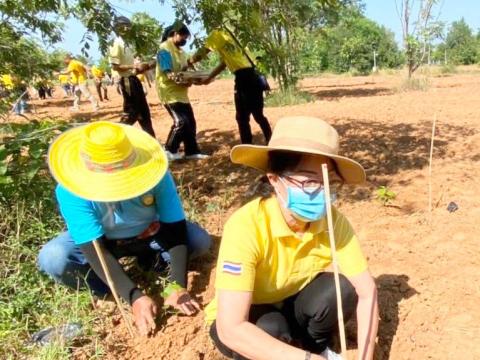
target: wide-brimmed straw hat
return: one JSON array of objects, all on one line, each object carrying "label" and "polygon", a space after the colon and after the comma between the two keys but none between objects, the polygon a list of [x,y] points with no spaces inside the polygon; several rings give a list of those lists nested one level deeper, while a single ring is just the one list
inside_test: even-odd
[{"label": "wide-brimmed straw hat", "polygon": [[268,152],[276,150],[289,151],[299,153],[323,155],[333,160],[336,164],[337,170],[346,183],[362,183],[366,178],[365,172],[362,166],[357,162],[351,159],[338,154],[339,148],[339,137],[337,132],[331,125],[320,119],[312,117],[297,116],[279,119],[274,129],[272,136],[267,146],[253,145],[247,145],[247,144],[234,146],[230,154],[232,162],[249,166],[265,172],[268,170]]},{"label": "wide-brimmed straw hat", "polygon": [[132,126],[104,121],[100,121],[76,127],[61,134],[50,146],[48,157],[48,162],[51,173],[57,182],[75,195],[88,200],[106,202],[121,201],[139,196],[151,189],[162,179],[168,169],[168,161],[165,153],[157,140],[145,132]]}]

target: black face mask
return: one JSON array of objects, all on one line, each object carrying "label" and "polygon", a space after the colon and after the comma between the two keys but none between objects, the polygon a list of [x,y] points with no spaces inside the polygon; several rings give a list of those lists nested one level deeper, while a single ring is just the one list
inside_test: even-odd
[{"label": "black face mask", "polygon": [[187,41],[186,39],[182,39],[176,43],[176,45],[181,47],[186,45]]}]

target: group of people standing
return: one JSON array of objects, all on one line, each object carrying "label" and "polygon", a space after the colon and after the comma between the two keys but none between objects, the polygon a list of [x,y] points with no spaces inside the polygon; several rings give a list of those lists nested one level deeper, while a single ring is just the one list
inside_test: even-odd
[{"label": "group of people standing", "polygon": [[[233,147],[230,156],[232,162],[254,168],[262,172],[272,190],[271,194],[255,198],[236,211],[225,224],[217,260],[214,298],[204,310],[211,338],[220,352],[232,359],[339,359],[339,355],[330,349],[332,338],[338,328],[336,291],[330,267],[332,260],[327,219],[326,179],[321,167],[327,168],[329,186],[333,194],[344,184],[357,184],[365,181],[365,171],[357,161],[339,154],[339,135],[331,125],[317,118],[301,116],[280,119],[272,132],[262,111],[261,90],[247,91],[247,87],[258,86],[248,62],[241,60],[242,50],[231,46],[229,33],[220,30],[212,32],[206,42],[207,47],[189,59],[181,49],[190,35],[186,26],[176,24],[168,31],[155,61],[134,64],[132,54],[124,39],[132,25],[127,18],[117,18],[115,29],[117,36],[110,52],[112,66],[121,76],[120,84],[124,100],[124,116],[121,124],[102,121],[76,127],[61,134],[51,145],[48,157],[50,172],[57,182],[56,197],[68,230],[48,242],[39,253],[39,268],[57,281],[76,289],[86,286],[99,297],[111,293],[98,251],[102,252],[113,282],[120,296],[131,305],[136,326],[142,335],[151,334],[156,328],[157,302],[129,277],[117,259],[134,255],[140,268],[156,272],[169,270],[163,303],[187,315],[193,315],[202,309],[189,290],[187,273],[189,260],[210,251],[211,237],[201,226],[186,219],[173,177],[168,168],[168,158],[178,153],[179,143],[184,142],[186,156],[201,154],[195,139],[195,119],[188,98],[188,87],[176,83],[173,75],[202,58],[211,50],[219,51],[222,61],[203,83],[209,83],[225,66],[234,72],[237,119],[243,144]],[[357,316],[359,360],[372,360],[378,324],[378,311],[376,287],[357,238],[347,218],[333,206],[332,213],[338,263],[342,274],[340,278],[341,302],[345,319]],[[157,67],[157,86],[162,103],[174,120],[165,151],[155,138],[147,102],[137,74]],[[261,127],[268,145],[252,145],[251,131],[246,120],[251,113]],[[137,120],[145,132],[131,126]]]},{"label": "group of people standing", "polygon": [[[228,32],[221,30],[214,30],[207,38],[203,47],[191,57],[182,49],[191,35],[188,27],[178,21],[165,29],[161,44],[155,61],[147,63],[133,63],[133,53],[126,39],[133,37],[129,18],[121,17],[116,19],[114,28],[117,36],[110,51],[110,59],[113,70],[119,72],[124,100],[124,123],[131,124],[138,120],[143,129],[154,136],[149,108],[138,80],[135,75],[156,68],[156,88],[161,103],[172,118],[173,122],[165,146],[169,160],[188,159],[204,159],[209,156],[202,153],[196,138],[196,122],[193,109],[188,96],[189,83],[180,83],[175,80],[178,73],[193,68],[193,64],[205,58],[210,51],[217,51],[222,61],[200,84],[208,84],[222,71],[227,67],[235,76],[235,96],[236,118],[239,128],[242,143],[252,143],[252,133],[249,122],[251,114],[260,126],[267,142],[271,136],[271,129],[267,119],[263,113],[263,92],[256,78],[256,73],[245,52]],[[183,142],[184,154],[179,154],[179,148]],[[124,91],[126,83],[129,89]]]}]

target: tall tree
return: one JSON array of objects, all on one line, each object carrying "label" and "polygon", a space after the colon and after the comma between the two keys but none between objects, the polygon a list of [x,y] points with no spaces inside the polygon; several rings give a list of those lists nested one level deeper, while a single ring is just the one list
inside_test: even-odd
[{"label": "tall tree", "polygon": [[453,63],[465,65],[473,64],[476,62],[477,54],[477,42],[471,28],[468,25],[463,18],[460,20],[452,23],[446,38],[445,45],[449,53],[450,58]]},{"label": "tall tree", "polygon": [[173,0],[177,13],[188,23],[192,21],[202,21],[207,31],[217,27],[226,26],[233,31],[243,45],[248,45],[249,49],[261,53],[264,62],[269,68],[272,74],[278,81],[283,91],[295,86],[300,76],[300,66],[298,54],[301,48],[302,31],[318,29],[331,22],[336,21],[339,9],[347,4],[358,2],[354,0]]},{"label": "tall tree", "polygon": [[387,68],[396,67],[401,64],[402,60],[401,56],[394,38],[394,34],[390,31],[364,16],[360,9],[356,7],[349,7],[341,11],[339,23],[334,26],[326,28],[321,37],[317,40],[325,44],[324,48],[325,54],[323,57],[326,62],[325,67],[336,72],[343,72],[353,70],[362,73],[367,73],[371,71],[374,65],[374,51],[378,66]]},{"label": "tall tree", "polygon": [[437,20],[439,12],[438,7],[440,0],[395,0],[397,13],[400,19],[402,27],[404,51],[408,69],[408,77],[410,78],[420,65],[424,63],[426,57],[429,51],[429,47],[432,41],[440,36],[443,24]]}]

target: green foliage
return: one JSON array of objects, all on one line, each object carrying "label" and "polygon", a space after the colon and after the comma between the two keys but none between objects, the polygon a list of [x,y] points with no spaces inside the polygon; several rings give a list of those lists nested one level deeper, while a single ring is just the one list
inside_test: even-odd
[{"label": "green foliage", "polygon": [[395,192],[391,191],[387,186],[380,186],[376,191],[376,196],[379,201],[381,201],[384,206],[385,206],[392,202],[396,197],[397,196]]},{"label": "green foliage", "polygon": [[462,17],[461,20],[453,22],[446,37],[445,46],[448,53],[449,59],[452,63],[459,65],[468,65],[473,64],[477,61],[478,51],[478,43],[470,28]]},{"label": "green foliage", "polygon": [[319,58],[322,59],[322,68],[334,72],[347,72],[352,71],[361,74],[365,74],[370,72],[374,65],[373,51],[376,52],[377,67],[383,67],[388,68],[397,67],[403,62],[392,32],[377,24],[373,21],[364,17],[357,7],[348,7],[340,12],[340,18],[339,23],[331,27],[327,27],[316,42],[319,43],[317,47],[320,54]]},{"label": "green foliage", "polygon": [[19,3],[15,1],[0,1],[0,13],[2,16],[0,26],[2,33],[6,30],[14,34],[19,38],[24,34],[35,32],[41,35],[45,41],[52,42],[58,42],[61,38],[62,25],[61,23],[40,15],[49,13],[54,14],[64,13],[65,9],[66,1],[58,0],[30,0]]},{"label": "green foliage", "polygon": [[105,56],[101,58],[98,64],[98,68],[107,73],[111,73],[111,66],[109,58],[106,56]]},{"label": "green foliage", "polygon": [[51,72],[56,69],[62,67],[64,53],[60,51],[56,51],[49,53],[35,41],[23,36],[18,36],[18,34],[0,25],[0,47],[3,51],[0,51],[0,74],[8,74],[15,75],[18,80],[23,80],[30,83],[36,77],[47,78],[51,77]]},{"label": "green foliage", "polygon": [[33,121],[27,124],[11,124],[3,125],[1,129],[2,143],[0,147],[0,202],[8,203],[22,197],[29,198],[37,196],[36,189],[30,185],[34,182],[43,188],[48,188],[51,183],[50,177],[44,175],[47,171],[45,157],[50,140],[62,130],[66,128],[66,124],[53,124],[49,122],[41,122]]},{"label": "green foliage", "polygon": [[314,101],[314,96],[307,92],[301,91],[294,88],[288,88],[290,89],[274,91],[268,94],[265,100],[265,105],[272,107],[278,107],[292,105],[302,104]]},{"label": "green foliage", "polygon": [[56,326],[77,320],[84,325],[87,333],[91,331],[93,313],[90,308],[90,298],[87,292],[78,293],[56,285],[38,271],[36,264],[37,255],[41,245],[62,230],[63,225],[58,215],[53,192],[54,182],[45,168],[45,157],[48,144],[58,131],[64,129],[66,125],[49,122],[34,122],[24,125],[3,125],[1,129],[2,146],[0,152],[0,233],[2,237],[0,244],[0,358],[7,359],[32,358],[50,359],[67,358],[67,344],[57,344],[41,349],[26,345],[26,341],[34,332],[46,327]]},{"label": "green foliage", "polygon": [[248,45],[249,49],[262,55],[265,66],[269,69],[271,74],[278,82],[282,90],[294,87],[301,75],[300,61],[298,55],[303,45],[301,39],[304,30],[313,31],[323,28],[326,24],[334,22],[340,8],[355,1],[345,0],[294,0],[277,0],[257,1],[235,0],[173,0],[178,15],[188,23],[192,21],[202,21],[207,31],[226,25],[231,29],[244,45]]},{"label": "green foliage", "polygon": [[150,58],[157,53],[161,40],[163,29],[162,25],[154,18],[144,12],[136,13],[131,17],[132,25],[132,32],[134,36],[133,42],[137,55],[146,58]]}]

